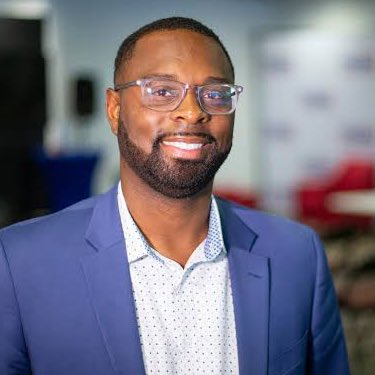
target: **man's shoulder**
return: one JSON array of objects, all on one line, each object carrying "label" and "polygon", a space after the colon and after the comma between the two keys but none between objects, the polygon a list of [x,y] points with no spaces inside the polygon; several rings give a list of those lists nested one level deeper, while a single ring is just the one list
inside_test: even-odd
[{"label": "man's shoulder", "polygon": [[[220,199],[221,200],[217,200],[223,225],[223,231],[232,242],[239,242],[243,244],[253,242],[252,253],[258,255],[265,256],[273,260],[274,264],[283,264],[288,267],[292,264],[296,265],[295,270],[303,268],[308,269],[323,253],[321,244],[317,234],[309,227],[290,219],[273,214],[249,208]],[[242,240],[237,240],[238,236]]]},{"label": "man's shoulder", "polygon": [[82,235],[87,228],[93,209],[101,195],[98,195],[78,202],[60,211],[43,216],[19,222],[4,228],[0,230],[0,242],[18,242],[29,243],[32,247],[33,241],[51,238],[57,241],[61,238],[73,237],[76,235]]}]

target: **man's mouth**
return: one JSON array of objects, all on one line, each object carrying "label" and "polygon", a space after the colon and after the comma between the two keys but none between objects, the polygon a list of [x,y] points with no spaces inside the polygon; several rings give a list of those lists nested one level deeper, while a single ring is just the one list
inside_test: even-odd
[{"label": "man's mouth", "polygon": [[168,146],[172,146],[183,150],[195,150],[199,149],[203,147],[203,143],[188,143],[181,141],[163,141],[162,143]]},{"label": "man's mouth", "polygon": [[200,159],[204,148],[214,143],[214,138],[209,135],[205,134],[183,133],[177,134],[170,134],[163,137],[160,141],[160,143],[165,153],[173,158],[184,159]]}]

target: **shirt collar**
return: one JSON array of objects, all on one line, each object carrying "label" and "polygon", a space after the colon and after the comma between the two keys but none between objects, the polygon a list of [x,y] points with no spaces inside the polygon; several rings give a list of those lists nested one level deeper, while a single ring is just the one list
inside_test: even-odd
[{"label": "shirt collar", "polygon": [[214,260],[222,251],[226,254],[222,232],[220,216],[216,200],[214,196],[211,196],[211,203],[210,214],[208,234],[206,240],[204,248],[204,253],[207,260],[210,261]]},{"label": "shirt collar", "polygon": [[[121,184],[119,182],[117,198],[123,232],[126,239],[126,247],[129,263],[131,263],[141,259],[147,256],[151,256],[164,264],[164,260],[158,254],[148,243],[133,219],[127,207],[121,188]],[[208,233],[204,243],[200,244],[193,253],[194,263],[205,261],[212,261],[218,257],[222,252],[226,254],[222,232],[220,217],[218,207],[214,196],[211,196],[211,203]]]}]

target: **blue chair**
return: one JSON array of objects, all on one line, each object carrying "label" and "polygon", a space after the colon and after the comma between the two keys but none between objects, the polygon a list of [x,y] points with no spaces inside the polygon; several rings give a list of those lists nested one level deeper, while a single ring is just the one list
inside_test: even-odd
[{"label": "blue chair", "polygon": [[43,179],[45,183],[49,202],[50,210],[53,212],[60,210],[80,200],[90,197],[91,195],[92,182],[95,168],[99,159],[99,153],[94,152],[90,153],[59,154],[55,156],[48,155],[40,148],[35,154],[35,160],[41,171]]}]

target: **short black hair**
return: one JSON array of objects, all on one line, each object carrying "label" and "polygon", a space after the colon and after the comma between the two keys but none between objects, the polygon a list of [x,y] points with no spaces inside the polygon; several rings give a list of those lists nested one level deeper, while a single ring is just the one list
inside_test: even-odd
[{"label": "short black hair", "polygon": [[183,17],[171,17],[167,18],[159,19],[143,26],[124,39],[117,52],[114,65],[114,82],[121,67],[125,62],[129,61],[133,54],[137,41],[144,36],[156,31],[162,31],[183,29],[193,31],[213,39],[220,46],[228,60],[230,65],[232,75],[234,78],[234,67],[228,52],[215,32],[211,29],[195,19]]}]

